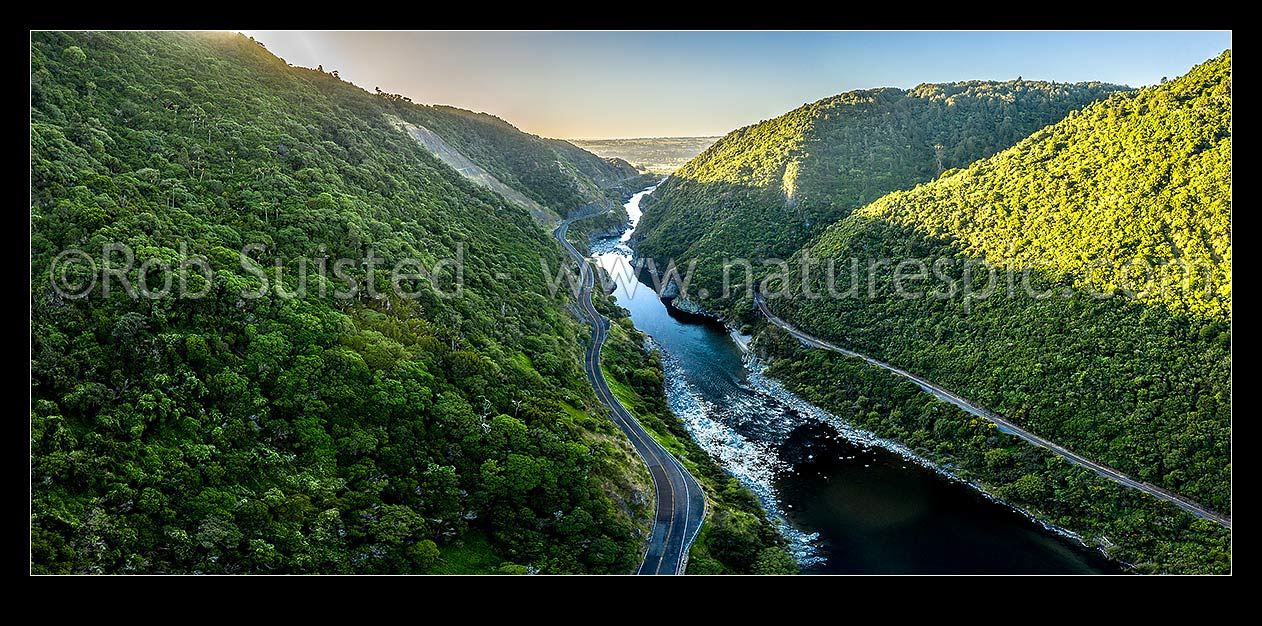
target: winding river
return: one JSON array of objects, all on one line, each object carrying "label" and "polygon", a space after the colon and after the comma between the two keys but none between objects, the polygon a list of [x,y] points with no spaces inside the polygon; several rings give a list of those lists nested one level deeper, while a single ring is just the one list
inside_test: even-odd
[{"label": "winding river", "polygon": [[1095,551],[1047,529],[1018,512],[926,466],[903,448],[854,429],[830,414],[804,402],[747,363],[737,339],[717,323],[669,309],[631,269],[628,241],[640,214],[639,203],[654,187],[635,194],[625,205],[632,225],[620,236],[593,245],[593,257],[614,279],[617,303],[629,310],[636,327],[649,334],[663,354],[669,403],[697,441],[758,496],[777,521],[807,573],[899,573],[1115,573],[1120,570]]}]

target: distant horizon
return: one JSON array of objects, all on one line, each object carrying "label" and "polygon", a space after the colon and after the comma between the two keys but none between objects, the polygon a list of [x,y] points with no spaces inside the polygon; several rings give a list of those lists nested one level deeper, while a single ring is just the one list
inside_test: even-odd
[{"label": "distant horizon", "polygon": [[1179,76],[1232,47],[1232,31],[1122,32],[1085,31],[859,32],[650,32],[242,31],[292,65],[338,71],[342,78],[371,92],[376,88],[403,95],[419,103],[450,106],[494,115],[533,135],[569,140],[717,137],[827,97],[854,90],[978,80],[1005,81],[1019,78],[1061,83],[1096,81],[1138,88]]},{"label": "distant horizon", "polygon": [[551,137],[554,139],[559,139],[567,141],[591,141],[614,140],[649,140],[672,139],[701,139],[720,138],[725,135],[719,134],[717,135],[670,135],[648,136],[608,137],[604,136],[598,137]]}]

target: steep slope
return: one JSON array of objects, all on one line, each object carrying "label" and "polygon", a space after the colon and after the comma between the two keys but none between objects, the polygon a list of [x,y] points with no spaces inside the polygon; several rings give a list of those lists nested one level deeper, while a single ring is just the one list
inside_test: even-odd
[{"label": "steep slope", "polygon": [[[1032,135],[1011,149],[912,190],[890,194],[839,221],[794,257],[788,279],[769,281],[772,309],[808,332],[922,375],[1076,452],[1227,514],[1231,511],[1231,56],[1227,52],[1169,83],[1108,98]],[[1222,532],[1151,501],[1121,506],[1112,494],[1040,489],[1009,492],[1030,507],[1065,516],[1087,534],[1106,536],[1135,560],[1204,570],[1230,562]],[[879,412],[861,411],[858,419],[881,431],[898,425],[900,438],[943,443],[937,450],[990,478],[1000,474],[984,447],[967,452],[968,433],[926,411],[892,410],[888,404]],[[818,355],[797,355],[778,367],[780,375],[815,390],[850,388],[852,400],[832,399],[852,411],[853,395],[872,397],[848,372],[830,381]],[[1056,463],[1027,466],[1027,485],[1055,483],[1064,478]],[[1065,514],[1087,504],[1109,510],[1100,518]]]},{"label": "steep slope", "polygon": [[547,223],[555,219],[556,215],[540,204],[514,188],[504,183],[492,174],[446,142],[442,137],[428,128],[407,122],[392,116],[391,121],[425,147],[429,152],[465,177],[529,211],[532,216],[543,223]]},{"label": "steep slope", "polygon": [[[976,81],[936,85],[926,84],[907,91],[891,88],[855,91],[814,102],[774,119],[733,131],[672,175],[650,198],[636,234],[638,254],[664,263],[673,258],[682,267],[695,260],[698,265],[687,295],[711,309],[748,308],[747,295],[738,283],[734,299],[714,300],[721,292],[724,262],[745,259],[758,269],[763,259],[787,257],[833,221],[889,192],[910,187],[1009,147],[1039,128],[1061,119],[1070,111],[1123,88],[1099,83],[1059,84],[1020,80],[999,83]],[[731,275],[736,283],[743,282],[743,272],[736,268]]]},{"label": "steep slope", "polygon": [[606,191],[624,180],[636,176],[639,172],[625,161],[601,158],[562,140],[546,139],[522,132],[500,118],[484,113],[476,113],[448,106],[419,106],[385,93],[383,98],[401,119],[431,131],[504,184],[523,193],[532,201],[561,216],[587,206],[620,206],[620,193]]},{"label": "steep slope", "polygon": [[[39,572],[525,572],[628,572],[638,563],[647,480],[617,430],[600,413],[579,367],[580,350],[566,295],[552,292],[539,270],[540,258],[557,268],[563,254],[526,211],[460,176],[388,121],[388,113],[447,132],[440,119],[465,116],[368,93],[321,72],[291,67],[239,34],[34,33],[32,46],[32,528],[32,568]],[[617,177],[621,166],[507,129],[479,136],[481,125],[444,139],[552,211],[568,211],[602,176]],[[86,265],[58,265],[58,254],[75,248],[117,270],[107,294]],[[403,259],[419,259],[429,277],[396,276],[391,270]],[[488,155],[505,141],[521,145],[502,168]],[[183,297],[178,269],[194,254],[206,265],[188,267]],[[160,292],[131,298],[124,283]]]}]

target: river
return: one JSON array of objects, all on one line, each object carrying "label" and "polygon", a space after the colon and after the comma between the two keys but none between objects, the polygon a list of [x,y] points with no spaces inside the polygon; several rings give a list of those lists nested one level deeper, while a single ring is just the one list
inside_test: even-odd
[{"label": "river", "polygon": [[640,213],[639,202],[654,186],[634,195],[625,205],[632,225],[620,236],[593,245],[593,257],[614,278],[616,302],[630,311],[636,327],[649,334],[663,355],[669,404],[698,442],[757,495],[776,519],[806,573],[847,574],[871,573],[1052,574],[1118,573],[1119,569],[1095,551],[1047,529],[1018,512],[918,462],[907,450],[852,428],[834,416],[804,402],[745,363],[743,351],[727,330],[717,323],[668,309],[649,285],[636,279],[629,262],[631,254],[627,244]]}]

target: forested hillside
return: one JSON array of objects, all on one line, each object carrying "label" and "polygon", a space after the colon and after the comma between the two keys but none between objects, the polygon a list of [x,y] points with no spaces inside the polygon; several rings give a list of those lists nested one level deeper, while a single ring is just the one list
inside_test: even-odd
[{"label": "forested hillside", "polygon": [[[646,202],[644,215],[636,232],[636,253],[663,262],[673,258],[682,267],[695,260],[699,264],[687,295],[710,309],[748,308],[748,295],[737,285],[735,297],[718,302],[724,261],[747,258],[758,269],[766,258],[786,258],[837,219],[893,190],[906,189],[1009,147],[1036,130],[1063,118],[1068,112],[1123,88],[1099,83],[1060,84],[1021,80],[1004,82],[973,81],[948,84],[924,84],[910,90],[889,88],[848,92],[809,104],[774,119],[733,131],[672,175]],[[739,283],[744,274],[738,269],[732,274]]]},{"label": "forested hillside", "polygon": [[[1027,138],[1011,149],[909,191],[890,194],[837,222],[793,260],[794,274],[771,307],[805,330],[927,377],[1079,453],[1229,514],[1231,510],[1231,56],[1226,52],[1173,81],[1134,92],[1114,94]],[[912,414],[887,418],[904,426],[899,438],[930,438],[963,455],[964,434]],[[1167,559],[1177,551],[1200,552],[1224,562],[1228,557],[1222,541],[1212,550],[1188,544],[1213,533],[1200,526],[1181,546],[1126,546],[1133,558]],[[781,375],[826,393],[831,383],[820,379],[821,364],[799,360],[779,365]],[[1111,518],[1172,528],[1180,513],[1165,511],[1159,519],[1119,506]],[[995,292],[985,297],[987,266],[998,272]],[[799,268],[803,256],[814,260],[815,273],[804,281]],[[829,260],[835,262],[834,296],[826,295]],[[895,265],[905,259],[922,259],[931,271]],[[962,272],[971,263],[972,282],[965,283]]]},{"label": "forested hillside", "polygon": [[[640,560],[638,533],[648,526],[647,481],[614,427],[596,407],[579,367],[575,328],[563,295],[551,295],[539,270],[540,255],[556,268],[564,256],[527,212],[463,178],[390,123],[387,113],[426,124],[557,214],[576,209],[626,169],[565,144],[523,135],[495,118],[374,95],[319,71],[292,68],[246,37],[232,34],[34,33],[32,48],[32,568],[38,572],[627,572]],[[49,278],[55,256],[74,247],[96,257],[115,242],[133,250],[136,264],[155,257],[178,267],[183,249],[203,257],[215,273],[209,284],[192,270],[187,290],[202,297],[131,298],[116,277],[107,297],[99,287],[80,300],[56,290]],[[394,292],[390,267],[406,257],[428,264],[456,256],[464,260],[462,296],[446,298],[423,279],[406,279],[407,299]],[[316,276],[315,263],[345,257],[356,261],[341,275]],[[306,297],[285,297],[299,288],[300,259],[309,259]],[[454,274],[433,279],[446,294],[455,289]],[[143,278],[134,265],[122,275],[134,286]],[[333,297],[353,283],[359,287],[354,299]],[[237,252],[258,243],[244,267]],[[128,266],[122,252],[110,257],[114,268]],[[67,269],[72,283],[89,273]],[[158,271],[143,277],[161,285]]]},{"label": "forested hillside", "polygon": [[385,96],[395,104],[390,109],[403,120],[429,128],[504,183],[516,189],[544,207],[564,214],[583,206],[599,204],[618,204],[620,195],[607,191],[623,180],[639,175],[638,171],[625,161],[600,157],[562,140],[542,138],[522,132],[503,120],[490,114],[473,112],[446,106],[418,106],[396,97]]}]

